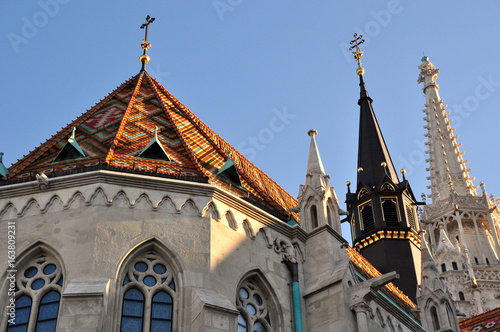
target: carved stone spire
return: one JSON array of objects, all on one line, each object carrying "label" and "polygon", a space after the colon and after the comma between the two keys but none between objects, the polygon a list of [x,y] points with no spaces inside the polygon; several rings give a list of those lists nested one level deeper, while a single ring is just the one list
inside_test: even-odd
[{"label": "carved stone spire", "polygon": [[426,238],[425,231],[420,231],[420,235],[422,240],[422,247],[421,251],[422,257],[422,278],[417,298],[418,308],[420,315],[421,322],[426,331],[454,331],[459,332],[460,330],[456,314],[457,312],[451,295],[443,281],[435,263],[434,258],[429,249]]},{"label": "carved stone spire", "polygon": [[306,184],[316,189],[323,188],[329,185],[328,176],[325,172],[324,168],[318,148],[316,142],[315,137],[318,133],[316,129],[312,129],[308,131],[308,135],[311,137],[310,144],[308,160],[307,169]]},{"label": "carved stone spire", "polygon": [[316,130],[312,129],[307,132],[310,137],[310,144],[305,184],[300,187],[298,198],[299,204],[299,208],[301,215],[301,219],[307,229],[311,230],[322,225],[327,224],[334,228],[340,235],[340,223],[338,201],[335,191],[329,182],[329,176],[325,172],[319,151],[316,142],[315,137],[318,133]]},{"label": "carved stone spire", "polygon": [[462,158],[463,153],[459,150],[460,144],[455,140],[459,137],[454,134],[454,129],[450,125],[452,121],[448,118],[449,113],[445,111],[446,105],[443,104],[439,94],[439,86],[436,82],[439,71],[430,61],[428,57],[422,57],[422,63],[419,67],[420,71],[418,82],[424,84],[423,88],[426,98],[425,108],[423,111],[426,115],[425,119],[427,123],[424,127],[428,130],[427,135],[429,141],[425,144],[429,146],[427,152],[429,156],[428,161],[430,165],[429,169],[430,173],[429,179],[431,183],[428,189],[431,189],[433,201],[441,199],[445,200],[453,193],[460,195],[476,195],[475,188],[472,183],[473,179],[469,174],[470,170],[466,168],[467,161]]}]

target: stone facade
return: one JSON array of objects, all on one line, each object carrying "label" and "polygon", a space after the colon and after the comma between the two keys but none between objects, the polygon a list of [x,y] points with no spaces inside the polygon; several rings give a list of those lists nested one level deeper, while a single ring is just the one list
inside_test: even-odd
[{"label": "stone facade", "polygon": [[[51,179],[43,190],[34,182],[3,186],[0,195],[0,221],[3,228],[10,223],[16,225],[16,266],[18,280],[28,280],[25,289],[18,290],[17,297],[47,291],[46,287],[61,291],[60,307],[57,322],[57,331],[119,331],[124,323],[124,296],[131,283],[144,292],[146,298],[144,312],[151,312],[155,304],[146,300],[153,297],[155,292],[166,292],[172,298],[170,323],[173,331],[238,331],[238,316],[243,315],[247,325],[260,323],[270,331],[292,331],[294,320],[290,287],[290,273],[283,261],[286,255],[294,255],[298,263],[304,331],[356,331],[356,317],[350,305],[350,289],[361,283],[345,250],[344,241],[330,225],[323,225],[308,233],[298,225],[290,226],[241,199],[210,184],[104,171],[96,171]],[[402,331],[414,331],[416,324],[409,324],[397,316],[407,316],[368,287],[363,301],[368,321],[378,322],[380,332],[388,321]],[[35,266],[42,275],[49,264],[54,264],[62,285],[54,285],[58,280],[40,277],[47,282],[39,288],[30,277],[29,268]],[[7,266],[7,244],[2,240],[0,250],[1,267]],[[2,285],[2,302],[6,304],[8,283]],[[244,296],[245,291],[258,297],[256,303]],[[6,330],[7,320],[2,320],[0,330]],[[257,312],[248,311],[248,304],[258,308]],[[167,272],[154,270],[159,266],[165,266]],[[290,243],[292,247],[286,248],[279,241]],[[32,308],[38,308],[34,299]],[[4,268],[4,281],[7,273]]]}]

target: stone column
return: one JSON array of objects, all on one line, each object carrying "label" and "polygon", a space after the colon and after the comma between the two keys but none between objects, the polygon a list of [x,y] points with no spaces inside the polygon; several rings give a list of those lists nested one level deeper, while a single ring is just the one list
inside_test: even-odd
[{"label": "stone column", "polygon": [[351,306],[350,309],[354,311],[356,315],[357,325],[357,331],[360,332],[369,332],[368,325],[368,316],[367,318],[368,313],[371,308],[363,301]]}]

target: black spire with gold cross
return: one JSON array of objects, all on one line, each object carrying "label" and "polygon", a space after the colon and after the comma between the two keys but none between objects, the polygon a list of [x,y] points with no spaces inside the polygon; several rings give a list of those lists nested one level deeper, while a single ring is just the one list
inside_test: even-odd
[{"label": "black spire with gold cross", "polygon": [[395,283],[401,290],[413,300],[416,296],[418,267],[420,242],[418,234],[418,224],[415,199],[408,182],[404,177],[400,183],[372,106],[373,101],[368,95],[363,76],[365,72],[361,62],[363,55],[360,46],[364,41],[361,35],[355,34],[350,48],[358,65],[356,72],[359,77],[360,95],[358,102],[360,109],[358,153],[358,168],[356,192],[352,193],[348,190],[346,202],[353,235],[353,246],[381,272],[385,273],[395,271],[401,276]]},{"label": "black spire with gold cross", "polygon": [[147,55],[147,51],[151,46],[151,45],[148,41],[148,31],[149,25],[156,20],[148,15],[147,14],[146,20],[147,21],[140,26],[141,29],[145,29],[145,35],[144,39],[140,45],[143,50],[143,54],[139,57],[139,60],[142,64],[141,71],[145,71],[146,67],[146,64],[150,61],[150,57]]},{"label": "black spire with gold cross", "polygon": [[364,41],[361,35],[354,34],[354,38],[351,42],[351,51],[354,49],[353,53],[358,65],[356,72],[359,77],[360,95],[358,102],[360,109],[359,143],[358,150],[358,188],[361,183],[370,188],[379,184],[384,179],[388,180],[394,183],[399,183],[396,171],[390,156],[372,106],[373,100],[369,97],[364,80],[363,76],[365,72],[361,62],[364,52],[361,51],[360,46]]}]

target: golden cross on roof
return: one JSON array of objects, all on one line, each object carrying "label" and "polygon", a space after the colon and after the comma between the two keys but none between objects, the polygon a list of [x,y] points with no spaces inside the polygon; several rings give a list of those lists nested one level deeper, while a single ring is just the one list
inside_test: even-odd
[{"label": "golden cross on roof", "polygon": [[354,57],[358,64],[358,68],[357,68],[356,72],[359,76],[364,74],[364,70],[361,65],[361,61],[364,52],[362,52],[359,46],[366,41],[362,38],[363,36],[356,33],[354,33],[354,39],[349,43],[352,45],[349,49],[354,55]]},{"label": "golden cross on roof", "polygon": [[147,55],[147,51],[151,46],[151,45],[148,41],[148,28],[151,23],[154,22],[155,18],[151,18],[148,14],[146,20],[146,22],[141,25],[140,28],[143,29],[145,28],[145,35],[144,39],[140,45],[143,50],[143,54],[139,57],[139,59],[142,64],[141,72],[142,71],[146,70],[145,69],[146,64],[150,61],[150,57]]}]

